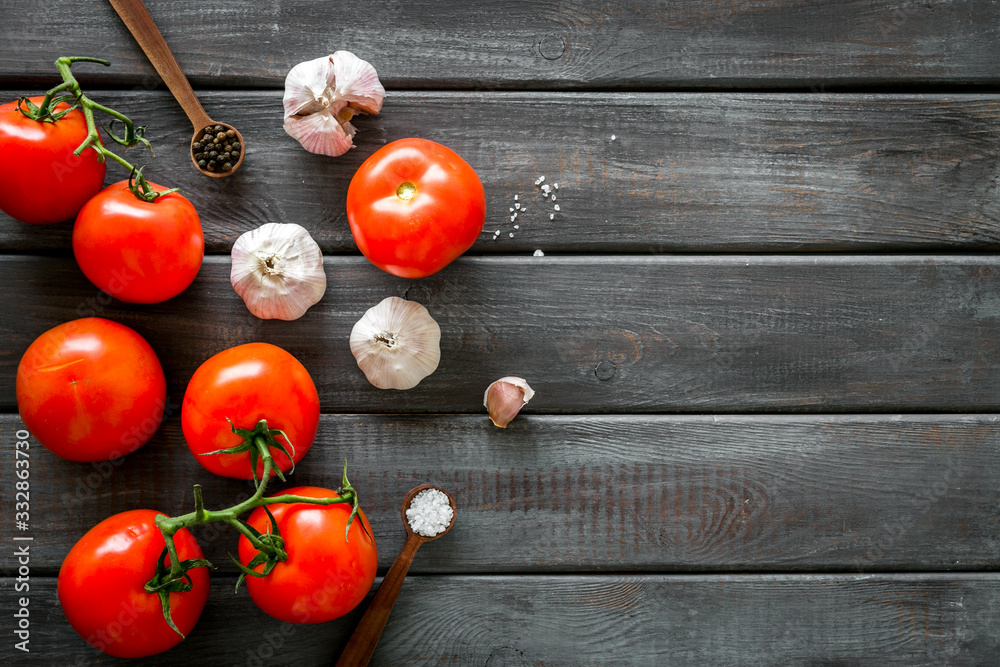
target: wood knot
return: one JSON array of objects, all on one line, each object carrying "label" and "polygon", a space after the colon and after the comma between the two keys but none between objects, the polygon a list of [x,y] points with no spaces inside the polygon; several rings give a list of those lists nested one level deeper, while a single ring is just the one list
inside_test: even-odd
[{"label": "wood knot", "polygon": [[540,54],[547,60],[555,60],[560,58],[565,54],[567,46],[566,39],[562,36],[551,34],[546,34],[540,41],[538,46]]}]

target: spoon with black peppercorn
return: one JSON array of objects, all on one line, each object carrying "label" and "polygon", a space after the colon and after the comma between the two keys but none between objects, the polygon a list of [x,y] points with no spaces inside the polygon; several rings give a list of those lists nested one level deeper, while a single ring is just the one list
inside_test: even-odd
[{"label": "spoon with black peppercorn", "polygon": [[[416,487],[406,494],[402,504],[401,513],[407,537],[403,547],[387,573],[364,615],[337,662],[335,667],[362,667],[368,664],[382,633],[409,568],[418,548],[426,542],[437,539],[449,532],[455,521],[456,509],[454,498],[447,492],[433,485],[425,484]],[[430,493],[416,500],[425,516],[408,516],[407,510],[417,506],[414,502],[418,495],[426,491]],[[447,498],[448,506],[443,506],[441,496],[433,492],[438,492]],[[450,518],[446,513],[450,507]],[[449,522],[445,526],[444,518]]]},{"label": "spoon with black peppercorn", "polygon": [[202,173],[211,177],[223,177],[231,175],[242,165],[245,153],[245,145],[242,135],[234,126],[212,120],[204,110],[187,79],[144,4],[141,0],[109,0],[119,15],[190,120],[194,128],[190,153],[193,164]]}]

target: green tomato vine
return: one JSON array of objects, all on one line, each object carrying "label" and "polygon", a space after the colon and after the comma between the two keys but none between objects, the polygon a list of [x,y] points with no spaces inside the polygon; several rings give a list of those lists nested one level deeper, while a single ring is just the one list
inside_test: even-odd
[{"label": "green tomato vine", "polygon": [[[177,188],[157,192],[148,184],[142,173],[144,167],[136,167],[120,156],[104,147],[101,141],[95,118],[95,111],[108,115],[112,119],[105,131],[114,142],[125,147],[133,147],[140,144],[153,151],[145,135],[146,126],[136,126],[133,121],[123,114],[95,102],[83,93],[80,86],[71,69],[72,65],[77,62],[97,63],[109,67],[110,61],[89,57],[60,57],[54,63],[64,81],[46,92],[40,104],[36,105],[26,97],[19,98],[16,107],[25,117],[41,122],[56,122],[78,107],[84,115],[89,135],[74,152],[78,157],[88,148],[95,150],[101,163],[111,159],[129,170],[129,188],[136,197],[143,201],[152,202],[161,196],[177,191]],[[118,121],[124,126],[124,134],[120,137],[113,128]],[[57,109],[60,103],[67,103],[69,108]]]}]

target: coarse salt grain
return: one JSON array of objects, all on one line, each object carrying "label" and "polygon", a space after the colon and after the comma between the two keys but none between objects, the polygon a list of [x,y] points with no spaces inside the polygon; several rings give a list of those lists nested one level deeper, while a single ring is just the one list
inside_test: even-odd
[{"label": "coarse salt grain", "polygon": [[556,204],[554,206],[554,210],[556,211],[560,211],[560,205]]},{"label": "coarse salt grain", "polygon": [[544,256],[544,252],[540,249],[536,249],[533,254],[534,257],[542,257]]},{"label": "coarse salt grain", "polygon": [[426,537],[433,537],[445,531],[451,524],[454,512],[445,493],[435,488],[430,488],[417,493],[406,510],[406,518],[412,530],[419,535]]},{"label": "coarse salt grain", "polygon": [[554,220],[555,215],[553,214],[555,213],[550,213],[549,216],[550,220]]},{"label": "coarse salt grain", "polygon": [[616,139],[616,135],[612,134],[611,137],[611,141],[615,141]]},{"label": "coarse salt grain", "polygon": [[513,201],[518,201],[519,197],[516,193],[513,198],[515,200]]},{"label": "coarse salt grain", "polygon": [[559,189],[559,185],[558,183],[554,183],[553,186],[555,190],[557,190]]},{"label": "coarse salt grain", "polygon": [[519,229],[519,225],[515,224],[514,227],[514,229]]},{"label": "coarse salt grain", "polygon": [[514,237],[514,234],[513,233],[509,233],[509,237],[512,238]]}]

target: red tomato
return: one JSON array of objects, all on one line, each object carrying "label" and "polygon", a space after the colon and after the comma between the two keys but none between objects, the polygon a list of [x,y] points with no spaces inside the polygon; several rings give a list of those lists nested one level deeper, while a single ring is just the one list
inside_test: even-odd
[{"label": "red tomato", "polygon": [[[248,576],[245,581],[251,598],[267,614],[282,621],[305,624],[325,622],[340,617],[354,609],[365,597],[373,584],[378,564],[376,548],[367,519],[361,510],[351,525],[348,538],[345,542],[345,528],[352,508],[348,503],[324,506],[295,503],[268,505],[276,520],[288,559],[277,563],[272,571],[264,578]],[[279,493],[316,498],[338,497],[335,491],[316,487],[295,487]],[[270,522],[263,508],[257,507],[247,521],[262,534],[270,531]],[[239,559],[246,566],[258,552],[245,536],[241,536],[239,543]],[[261,564],[253,569],[259,572],[265,567]],[[367,535],[358,522],[364,522]]]},{"label": "red tomato", "polygon": [[[178,192],[164,195],[151,202],[140,201],[129,191],[127,180],[108,187],[91,199],[79,213],[73,231],[73,251],[81,270],[99,288],[119,300],[134,303],[158,303],[174,297],[188,287],[198,273],[204,254],[204,238],[199,216],[191,203]],[[153,190],[162,191],[167,188],[150,183]]]},{"label": "red tomato", "polygon": [[391,142],[377,151],[364,162],[353,177],[347,196],[347,215],[355,241],[361,251],[373,264],[394,275],[406,278],[420,278],[436,273],[471,247],[482,231],[486,209],[484,188],[475,171],[456,153],[444,146],[424,139],[410,138]]},{"label": "red tomato", "polygon": [[[159,595],[145,592],[144,585],[154,576],[165,542],[154,521],[159,512],[140,509],[116,514],[93,527],[74,545],[63,562],[57,580],[58,598],[70,625],[92,646],[112,656],[130,658],[149,656],[168,650],[183,639],[169,626],[164,618]],[[207,568],[200,567],[188,571],[193,586],[190,591],[169,593],[171,617],[178,629],[186,635],[193,630],[209,596],[209,579]],[[179,558],[183,560],[202,558],[202,551],[189,530],[181,529],[174,536]]]},{"label": "red tomato", "polygon": [[[269,428],[283,430],[294,447],[294,462],[298,462],[312,445],[318,426],[320,409],[318,393],[309,373],[297,359],[282,348],[265,343],[250,343],[225,350],[210,358],[197,369],[187,387],[182,405],[182,429],[189,447],[201,464],[212,473],[232,478],[251,479],[250,453],[200,455],[205,453],[238,446],[243,440],[231,431],[230,421],[238,428],[252,430],[261,419],[266,419]],[[293,462],[279,450],[271,448],[275,462],[282,471],[289,471]],[[263,474],[263,462],[259,460],[257,468],[258,480]],[[278,435],[277,441],[288,447],[288,443]]]},{"label": "red tomato", "polygon": [[159,428],[166,406],[166,385],[163,370],[153,349],[138,333],[124,325],[101,318],[85,318],[64,323],[42,334],[29,347],[21,359],[16,375],[16,395],[19,412],[25,425],[41,444],[58,456],[74,461],[88,462],[115,459],[134,451],[146,443]]},{"label": "red tomato", "polygon": [[[16,102],[0,105],[0,188],[0,209],[18,220],[34,224],[50,224],[72,219],[88,200],[101,190],[107,168],[93,149],[87,148],[79,157],[72,153],[88,136],[84,114],[78,108],[55,122],[42,122],[29,119],[16,109]],[[69,104],[60,102],[55,111],[67,109]],[[43,97],[31,97],[31,101],[37,105]]]}]

